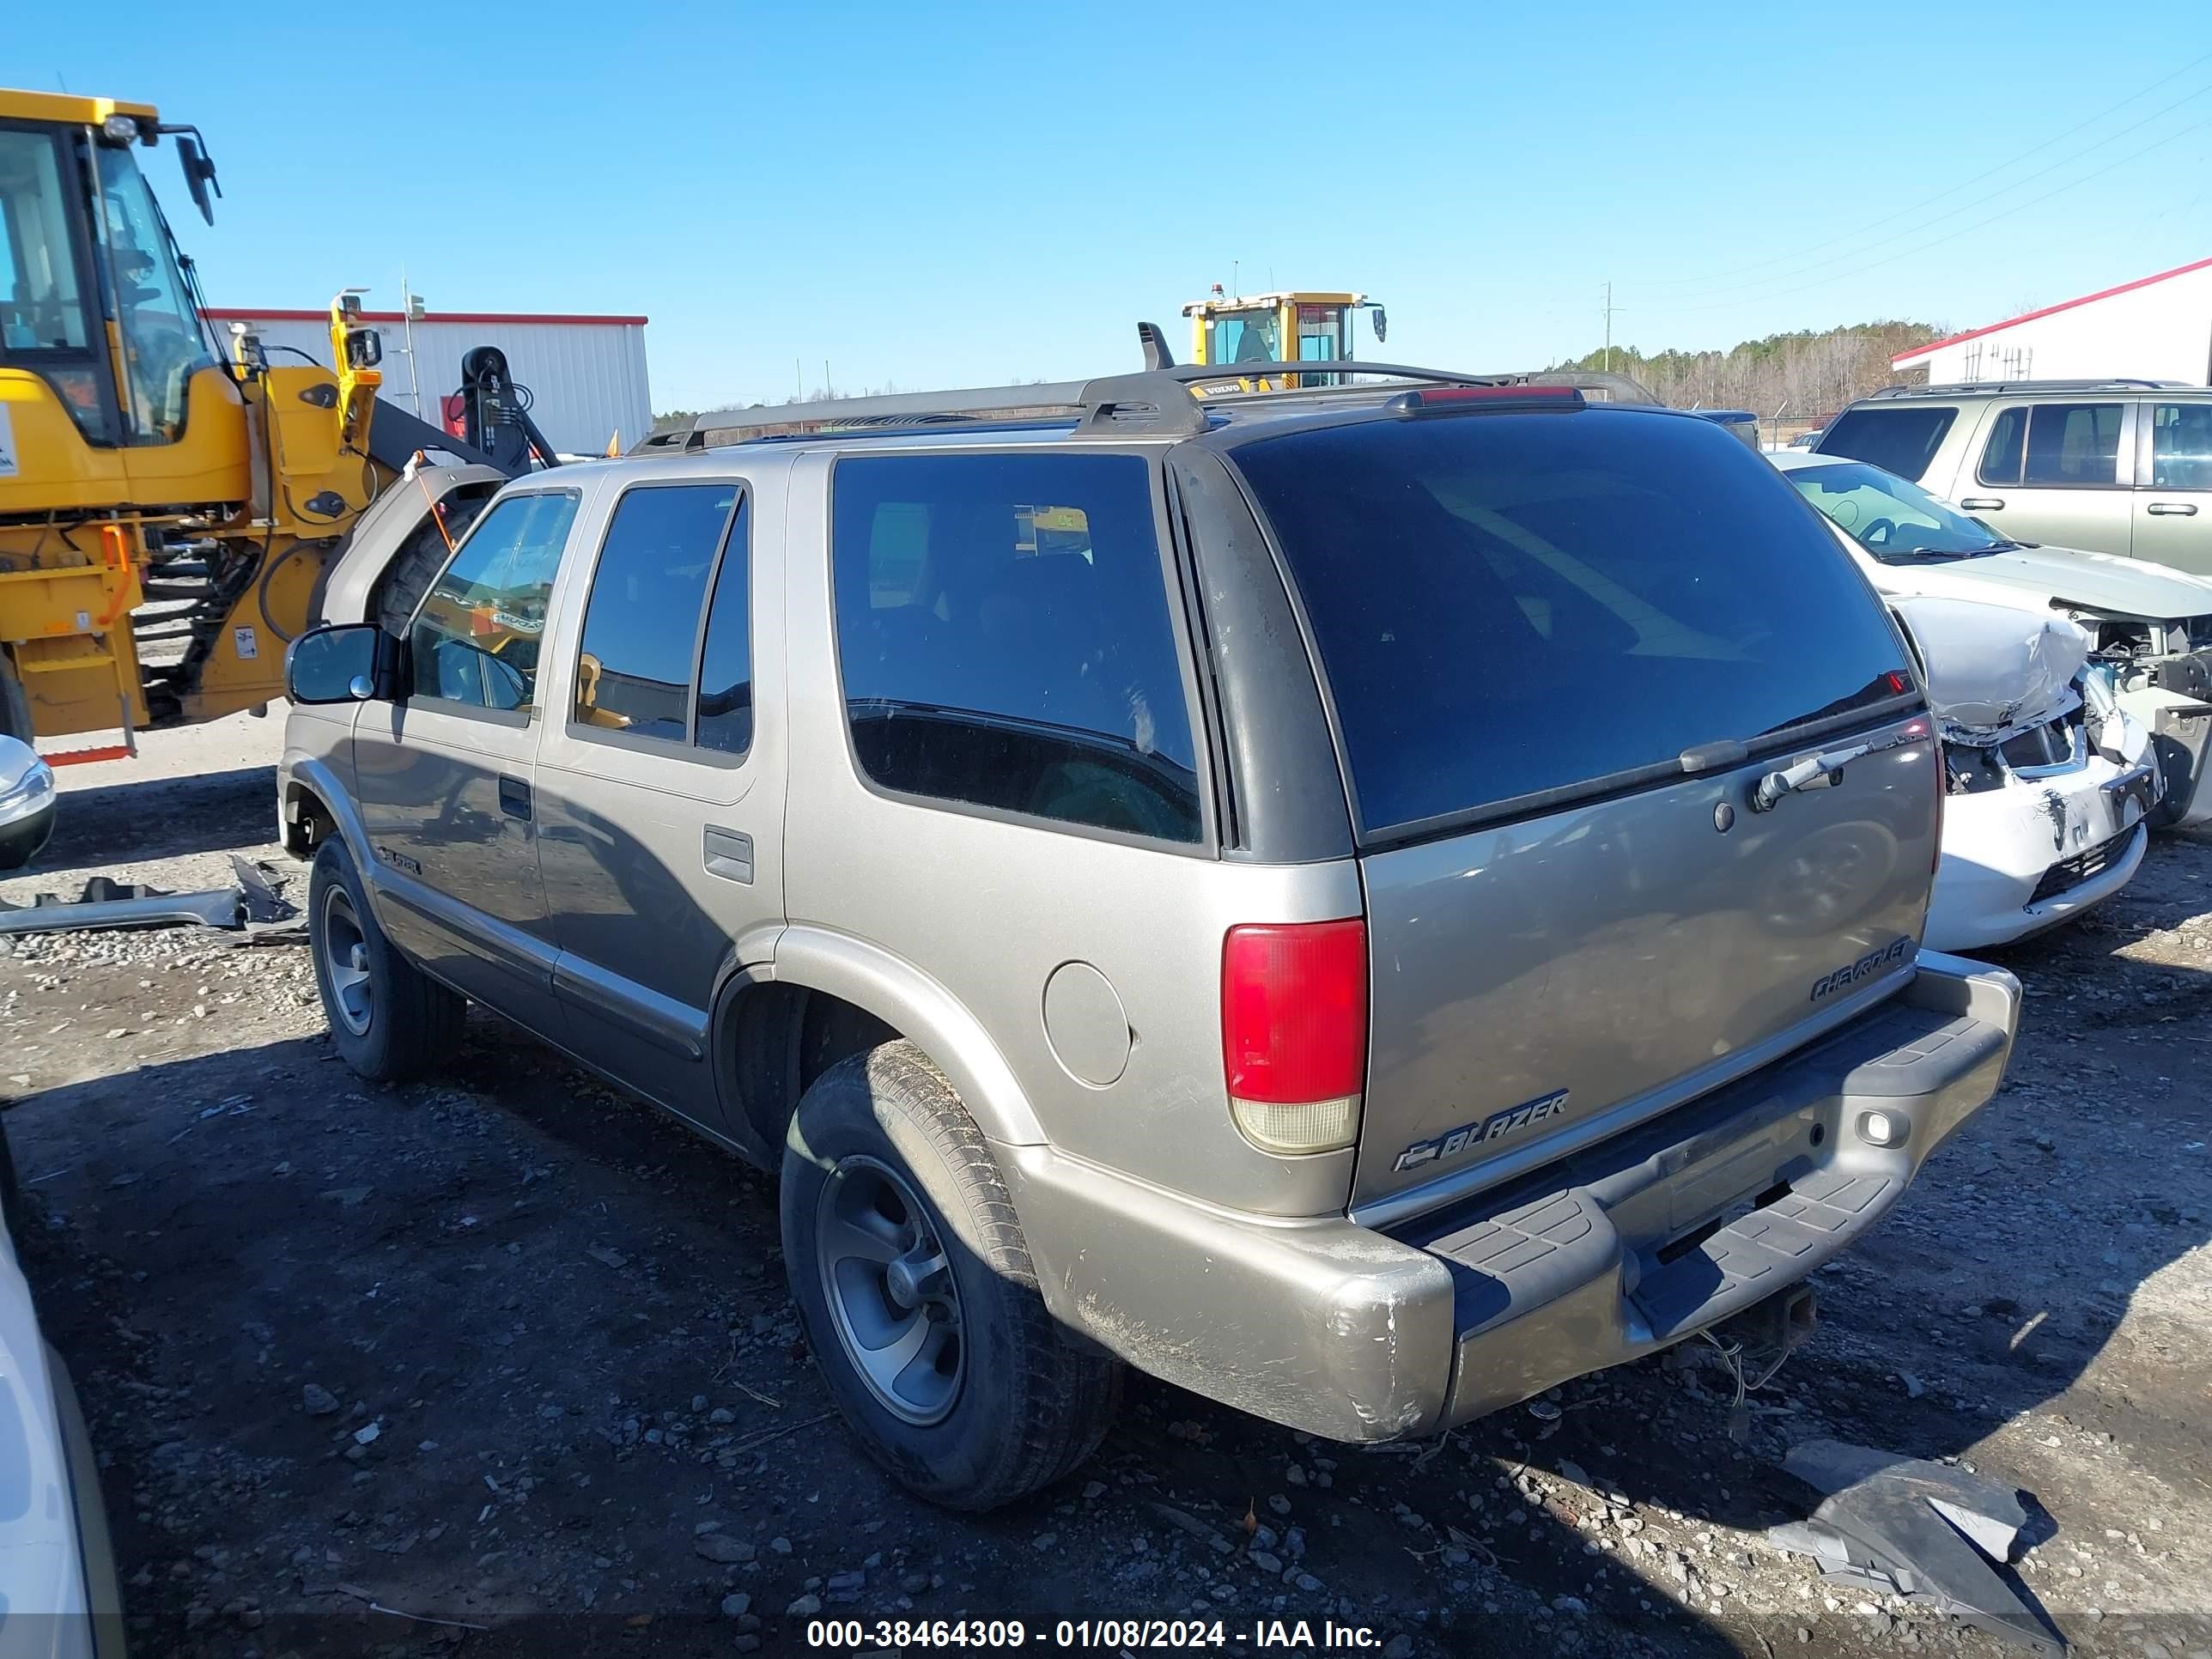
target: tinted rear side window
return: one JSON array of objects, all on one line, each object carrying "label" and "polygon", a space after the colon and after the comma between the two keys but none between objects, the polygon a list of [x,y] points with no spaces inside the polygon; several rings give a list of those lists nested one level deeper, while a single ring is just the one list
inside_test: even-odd
[{"label": "tinted rear side window", "polygon": [[1824,524],[1765,463],[1707,421],[1592,410],[1572,414],[1494,414],[1349,424],[1253,441],[1231,451],[1281,544],[1322,658],[1364,830],[1370,834],[1675,760],[1686,748],[1753,737],[1894,696],[1902,653],[1877,602]]},{"label": "tinted rear side window", "polygon": [[2081,488],[2115,485],[2124,407],[2119,403],[2022,404],[2000,412],[1977,473],[1980,483]]},{"label": "tinted rear side window", "polygon": [[1957,416],[1955,407],[1874,404],[1845,410],[1823,434],[1815,447],[1819,452],[1865,461],[1914,481],[1921,479]]},{"label": "tinted rear side window", "polygon": [[1194,842],[1202,823],[1192,731],[1154,522],[1148,465],[1137,456],[1042,454],[853,457],[839,462],[833,478],[833,538],[840,665],[855,752],[868,777],[892,790],[1139,836]]}]

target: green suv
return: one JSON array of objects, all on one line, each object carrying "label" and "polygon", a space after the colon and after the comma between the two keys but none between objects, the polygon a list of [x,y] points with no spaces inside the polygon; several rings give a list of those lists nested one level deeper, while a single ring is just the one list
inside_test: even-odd
[{"label": "green suv", "polygon": [[1887,387],[1846,408],[1816,441],[1816,452],[1865,461],[1919,483],[2018,542],[2050,544],[2156,562],[2200,575],[2212,575],[2212,387],[2150,380],[2018,381]]}]

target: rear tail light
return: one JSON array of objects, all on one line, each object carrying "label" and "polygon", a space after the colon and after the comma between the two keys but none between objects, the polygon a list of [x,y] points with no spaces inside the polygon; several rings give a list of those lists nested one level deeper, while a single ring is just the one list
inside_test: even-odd
[{"label": "rear tail light", "polygon": [[1364,920],[1354,919],[1324,922],[1235,927],[1225,936],[1221,977],[1224,1076],[1233,1119],[1243,1134],[1266,1152],[1291,1154],[1315,1153],[1349,1146],[1357,1139],[1367,1049],[1367,948]]}]

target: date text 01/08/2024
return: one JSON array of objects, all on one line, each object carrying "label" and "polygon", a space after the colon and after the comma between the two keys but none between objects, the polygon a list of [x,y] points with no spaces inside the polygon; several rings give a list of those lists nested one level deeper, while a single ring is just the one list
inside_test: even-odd
[{"label": "date text 01/08/2024", "polygon": [[811,1620],[805,1630],[808,1646],[819,1649],[881,1650],[1043,1647],[1067,1650],[1219,1650],[1232,1642],[1263,1649],[1361,1650],[1382,1649],[1385,1639],[1370,1626],[1340,1624],[1333,1620],[1276,1620],[1233,1626],[1224,1620],[1143,1619],[1060,1620],[1050,1627],[1032,1627],[1018,1620]]}]

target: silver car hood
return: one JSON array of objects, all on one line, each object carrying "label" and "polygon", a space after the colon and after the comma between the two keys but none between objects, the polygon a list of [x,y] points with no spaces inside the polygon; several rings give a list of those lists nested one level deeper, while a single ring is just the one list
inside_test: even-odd
[{"label": "silver car hood", "polygon": [[1983,585],[2033,602],[2039,607],[2052,605],[2094,611],[2111,617],[2163,622],[2212,614],[2212,583],[2159,564],[2123,556],[2052,546],[2028,547],[1941,562],[1888,564],[1872,558],[1853,544],[1872,581],[1884,593],[1942,593],[1970,598],[1969,585]]},{"label": "silver car hood", "polygon": [[2062,617],[2021,605],[1955,598],[1922,596],[1893,599],[1891,603],[1920,648],[1926,672],[1930,708],[1947,741],[1985,747],[2069,714],[2082,702],[2075,684],[2086,664],[2091,641],[2081,628]]}]

